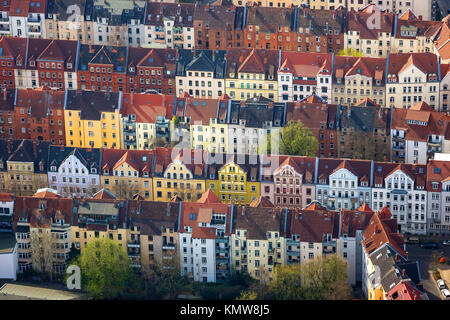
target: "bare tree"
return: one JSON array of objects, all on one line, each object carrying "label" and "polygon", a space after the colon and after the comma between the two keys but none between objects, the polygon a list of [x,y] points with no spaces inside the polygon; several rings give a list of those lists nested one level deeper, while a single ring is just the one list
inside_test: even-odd
[{"label": "bare tree", "polygon": [[31,231],[30,239],[32,258],[33,267],[37,272],[47,274],[48,274],[52,280],[53,270],[53,240],[49,229],[36,229]]}]

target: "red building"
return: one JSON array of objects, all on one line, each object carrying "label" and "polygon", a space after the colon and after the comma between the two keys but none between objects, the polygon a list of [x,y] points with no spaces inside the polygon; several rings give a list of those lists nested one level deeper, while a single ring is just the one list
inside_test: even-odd
[{"label": "red building", "polygon": [[64,103],[65,91],[48,90],[42,88],[36,89],[18,89],[14,107],[14,139],[25,139],[49,141],[53,144],[60,145],[64,145],[65,141],[64,116]]},{"label": "red building", "polygon": [[135,48],[129,48],[127,74],[127,92],[131,92],[142,93],[146,92],[151,93],[167,94],[171,95],[175,93],[175,70],[177,54],[176,49],[157,49]]},{"label": "red building", "polygon": [[23,38],[0,37],[0,63],[1,67],[0,76],[0,87],[10,89],[16,87],[15,78],[15,68],[20,70],[25,67],[26,51],[27,39]]},{"label": "red building", "polygon": [[10,89],[1,89],[0,92],[0,139],[14,139],[14,130],[13,126],[15,122],[14,119],[14,105],[15,91]]},{"label": "red building", "polygon": [[74,89],[75,81],[75,66],[77,51],[77,47],[78,43],[76,41],[62,40],[32,39],[29,39],[28,52],[32,52],[36,62],[38,81],[38,86],[45,86],[57,90]]},{"label": "red building", "polygon": [[313,98],[316,96],[312,96],[302,102],[287,102],[286,121],[301,121],[303,125],[310,129],[313,135],[318,139],[319,144],[318,157],[335,158],[338,154],[338,147],[336,131],[336,116],[337,106],[319,103]]},{"label": "red building", "polygon": [[79,50],[77,75],[78,87],[76,88],[83,90],[101,91],[118,92],[120,91],[127,92],[127,77],[126,73],[127,63],[128,47],[93,45],[81,45]]}]

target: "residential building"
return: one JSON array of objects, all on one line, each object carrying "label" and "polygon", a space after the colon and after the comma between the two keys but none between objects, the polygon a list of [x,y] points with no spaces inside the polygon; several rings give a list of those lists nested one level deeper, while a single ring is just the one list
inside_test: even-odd
[{"label": "residential building", "polygon": [[130,48],[128,53],[127,82],[127,92],[145,93],[154,93],[171,95],[175,94],[175,63],[177,55],[177,51],[173,49],[156,49]]},{"label": "residential building", "polygon": [[196,202],[181,202],[180,220],[180,224],[178,232],[179,236],[180,266],[182,275],[186,275],[195,281],[208,282],[223,282],[231,273],[231,252],[232,226],[236,208],[232,205],[223,204],[219,202],[217,197],[209,190]]},{"label": "residential building", "polygon": [[149,200],[153,200],[153,183],[152,179],[153,171],[153,161],[154,150],[137,150],[107,149],[102,151],[101,159],[102,160],[100,182],[101,187],[110,189],[119,199],[132,199],[138,194],[144,199]]},{"label": "residential building", "polygon": [[371,207],[375,210],[380,210],[385,207],[390,211],[393,217],[397,222],[399,231],[403,233],[420,234],[426,234],[427,218],[427,202],[426,179],[427,169],[425,165],[416,165],[375,162],[373,165],[373,182]]},{"label": "residential building", "polygon": [[426,102],[429,106],[438,111],[439,103],[439,76],[440,78],[439,67],[440,63],[436,55],[427,52],[425,53],[389,54],[386,64],[388,65],[386,69],[387,74],[386,89],[386,106],[398,108],[409,108],[422,101]]},{"label": "residential building", "polygon": [[325,102],[331,102],[332,94],[332,64],[334,59],[332,54],[309,53],[291,52],[282,52],[281,57],[281,64],[278,70],[278,101],[300,101],[312,95],[317,95]]},{"label": "residential building", "polygon": [[450,231],[450,170],[450,162],[446,161],[433,160],[429,159],[427,167],[427,183],[426,187],[427,191],[427,233],[431,235],[448,235]]},{"label": "residential building", "polygon": [[50,146],[48,156],[49,169],[48,172],[48,184],[50,188],[56,190],[61,195],[67,197],[91,197],[99,191],[100,187],[100,170],[102,165],[100,149],[88,149],[59,146]]},{"label": "residential building", "polygon": [[70,90],[66,92],[64,110],[64,114],[66,146],[75,147],[108,148],[118,148],[122,147],[123,124],[121,118],[122,92],[80,91]]},{"label": "residential building", "polygon": [[[15,79],[19,80],[21,78],[18,76],[23,74],[23,70],[26,66],[26,55],[27,39],[21,38],[15,38],[3,36],[0,39],[0,61],[1,65],[0,84],[2,88],[13,89],[17,86],[22,85]],[[0,35],[2,30],[0,26]],[[0,23],[1,25],[1,18]]]},{"label": "residential building", "polygon": [[63,91],[49,90],[42,87],[38,89],[16,89],[14,103],[14,118],[13,130],[15,139],[28,139],[40,141],[48,141],[56,145],[63,145],[66,143],[64,122],[64,105],[65,95]]},{"label": "residential building", "polygon": [[226,64],[225,57],[226,51],[222,50],[193,50],[179,49],[176,66],[176,95],[181,96],[185,91],[192,97],[199,98],[218,99],[225,91],[225,80]]},{"label": "residential building", "polygon": [[277,75],[279,59],[279,53],[277,50],[245,49],[229,49],[226,54],[227,64],[225,86],[226,93],[234,100],[247,100],[254,97],[261,96],[272,100],[276,102],[279,100],[278,93],[278,88]]},{"label": "residential building", "polygon": [[[85,25],[85,16],[86,10],[93,1],[74,0],[76,1],[68,0],[47,0],[45,19],[45,23],[46,35],[48,39],[61,39],[79,41],[83,44],[88,42]],[[74,14],[78,14],[78,16],[73,16]],[[74,5],[78,7],[70,7]]]},{"label": "residential building", "polygon": [[155,202],[136,200],[130,200],[128,203],[128,224],[127,247],[128,254],[131,260],[131,264],[135,270],[141,271],[144,276],[149,277],[152,275],[153,267],[157,264],[163,267],[175,267],[179,262],[180,256],[179,229],[181,206],[181,202]]},{"label": "residential building", "polygon": [[116,46],[92,45],[88,45],[82,44],[79,49],[77,71],[77,88],[83,90],[118,92],[127,92],[127,63],[126,59],[129,49],[128,47]]},{"label": "residential building", "polygon": [[446,113],[434,111],[427,103],[422,101],[409,109],[392,108],[391,140],[392,160],[395,162],[413,163],[426,164],[428,160],[433,158],[434,153],[441,153],[445,149],[446,131],[449,117]]},{"label": "residential building", "polygon": [[12,194],[4,193],[0,193],[0,265],[0,279],[11,279],[15,281],[18,273],[18,247],[13,230],[14,208],[14,197]]},{"label": "residential building", "polygon": [[368,204],[371,208],[371,193],[372,179],[371,174],[373,165],[371,161],[367,160],[326,159],[320,158],[317,165],[317,171],[315,179],[316,187],[316,199],[324,206],[332,210],[355,210],[364,204]]},{"label": "residential building", "polygon": [[204,157],[204,152],[199,150],[183,149],[178,149],[156,148],[154,151],[155,157],[153,171],[153,199],[156,201],[162,201],[166,202],[171,200],[172,198],[177,197],[184,201],[195,201],[199,199],[206,190],[206,169]]},{"label": "residential building", "polygon": [[285,239],[283,231],[284,213],[269,207],[260,206],[255,207],[247,206],[238,208],[232,218],[236,221],[231,238],[231,256],[232,266],[236,271],[236,273],[245,273],[258,280],[263,281],[267,281],[273,274],[275,267],[284,263],[285,259]]},{"label": "residential building", "polygon": [[73,203],[73,199],[67,198],[63,198],[51,189],[46,188],[38,190],[33,196],[28,196],[24,197],[20,196],[16,197],[14,207],[14,224],[16,239],[18,243],[19,267],[19,272],[22,273],[28,270],[32,269],[37,272],[41,272],[50,273],[56,275],[64,275],[66,269],[72,242],[71,223],[73,216],[72,207]]}]

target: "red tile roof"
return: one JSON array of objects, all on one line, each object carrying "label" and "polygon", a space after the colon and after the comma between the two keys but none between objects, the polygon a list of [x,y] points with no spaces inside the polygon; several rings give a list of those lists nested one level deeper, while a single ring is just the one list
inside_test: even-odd
[{"label": "red tile roof", "polygon": [[113,170],[121,164],[125,162],[136,170],[141,178],[146,171],[151,178],[152,172],[153,150],[132,150],[110,149],[104,149],[102,156],[102,174],[104,174],[107,169],[109,175],[113,175]]},{"label": "red tile roof", "polygon": [[421,296],[421,292],[416,288],[409,282],[401,282],[391,289],[387,294],[388,299],[395,300],[422,300]]},{"label": "red tile roof", "polygon": [[401,255],[406,259],[407,258],[407,254],[404,249],[404,240],[402,235],[398,231],[397,220],[392,218],[390,212],[387,208],[383,208],[383,210],[372,215],[370,222],[364,232],[363,237],[362,245],[367,254],[370,254],[377,249],[386,244],[388,244]]},{"label": "red tile roof", "polygon": [[[450,177],[450,161],[429,160],[427,167],[427,184],[426,186],[427,190],[434,192],[442,192],[442,182]],[[437,190],[432,188],[432,182],[439,182]]]},{"label": "red tile roof", "polygon": [[221,203],[219,199],[210,188],[207,191],[203,193],[203,194],[199,200],[196,201],[199,203],[208,204],[217,203]]},{"label": "red tile roof", "polygon": [[281,59],[281,65],[278,72],[287,72],[292,73],[294,77],[316,77],[319,75],[331,75],[332,69],[332,54],[320,53],[301,53],[297,52],[283,51]]},{"label": "red tile roof", "polygon": [[125,93],[124,95],[122,108],[121,112],[123,116],[130,115],[136,115],[136,123],[156,123],[157,117],[161,116],[171,120],[173,110],[174,96],[170,95],[150,94],[143,94]]}]

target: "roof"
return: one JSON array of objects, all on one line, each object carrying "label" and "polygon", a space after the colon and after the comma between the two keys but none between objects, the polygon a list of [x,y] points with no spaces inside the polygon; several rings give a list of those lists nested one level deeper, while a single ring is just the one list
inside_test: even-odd
[{"label": "roof", "polygon": [[76,158],[85,166],[88,171],[88,173],[92,173],[91,169],[95,168],[97,173],[98,173],[101,167],[101,150],[94,148],[82,148],[59,146],[50,146],[49,151],[48,158],[50,170],[51,172],[53,165],[58,170],[61,165],[64,164],[67,159],[72,156]]},{"label": "roof", "polygon": [[[449,180],[448,179],[450,176],[450,161],[443,161],[429,159],[427,166],[427,182],[426,189],[435,192],[442,192],[442,183]],[[432,182],[438,182],[437,189],[432,188]]]},{"label": "roof", "polygon": [[177,232],[178,228],[178,219],[180,202],[160,202],[152,201],[130,200],[128,202],[128,214],[130,226],[139,226],[141,235],[147,235],[156,236],[160,235],[165,231],[164,228],[170,228]]},{"label": "roof", "polygon": [[227,50],[226,58],[227,56],[227,63],[226,78],[238,78],[238,73],[247,73],[264,74],[264,80],[268,80],[277,81],[277,74],[279,59],[279,50],[251,49],[247,49],[231,48]]},{"label": "roof", "polygon": [[287,72],[292,73],[294,77],[316,77],[319,75],[323,76],[326,75],[331,75],[332,71],[332,62],[333,58],[332,54],[324,53],[309,53],[305,52],[283,51],[281,58],[281,65],[278,72]]},{"label": "roof", "polygon": [[233,8],[234,7],[219,5],[221,6],[197,4],[194,11],[194,22],[196,26],[200,21],[204,24],[202,25],[207,25],[209,30],[229,30],[229,27],[234,27],[235,14]]},{"label": "roof", "polygon": [[91,197],[94,199],[106,199],[115,200],[117,199],[115,195],[111,193],[111,191],[107,188],[103,188],[100,190]]},{"label": "roof", "polygon": [[390,211],[386,207],[380,212],[373,214],[368,225],[363,234],[363,238],[362,245],[367,254],[371,254],[378,249],[386,244],[387,244],[405,259],[407,258],[407,254],[404,249],[404,240],[402,234],[399,233],[398,229],[397,220],[392,218]]},{"label": "roof", "polygon": [[260,196],[256,198],[248,205],[251,207],[275,207],[273,203],[271,202],[269,198],[261,196]]},{"label": "roof", "polygon": [[123,97],[123,103],[121,111],[123,116],[130,115],[135,115],[135,123],[156,123],[159,117],[162,117],[166,119],[170,119],[173,111],[175,97],[172,95],[150,94],[145,94],[125,93]]},{"label": "roof", "polygon": [[167,2],[163,3],[153,2],[151,6],[147,6],[145,21],[145,25],[159,26],[163,26],[165,20],[173,21],[175,27],[193,27],[195,5],[191,3],[169,3]]},{"label": "roof", "polygon": [[15,235],[12,233],[6,233],[0,232],[0,255],[5,254],[9,254],[13,253],[16,243]]},{"label": "roof", "polygon": [[223,79],[225,75],[225,66],[226,68],[225,58],[226,50],[196,50],[196,51],[185,49],[178,49],[178,55],[176,69],[176,76],[186,76],[186,71],[196,71],[211,72],[214,78],[219,78]]},{"label": "roof", "polygon": [[60,198],[60,197],[57,192],[58,191],[50,188],[40,188],[42,189],[38,189],[33,196],[35,198]]},{"label": "roof", "polygon": [[283,230],[282,226],[283,220],[283,216],[279,210],[269,207],[247,207],[239,207],[236,211],[236,222],[235,229],[246,230],[247,232],[247,239],[256,240],[267,240],[268,236],[267,232],[277,232],[281,233]]},{"label": "roof", "polygon": [[268,180],[273,181],[273,175],[275,175],[285,166],[289,165],[295,169],[298,173],[302,175],[302,183],[312,184],[314,180],[314,178],[316,163],[316,158],[311,157],[297,156],[288,156],[282,155],[278,156],[272,155],[264,155],[264,162],[262,165],[262,181]]},{"label": "roof", "polygon": [[40,89],[17,89],[17,92],[14,106],[17,108],[23,108],[26,113],[27,111],[30,117],[41,119],[49,117],[51,110],[55,110],[57,109],[64,110],[64,101],[65,91],[48,90],[41,87]]},{"label": "roof", "polygon": [[349,171],[357,177],[359,187],[363,181],[369,181],[369,186],[370,186],[371,160],[353,160],[339,159],[335,159],[319,158],[319,166],[317,171],[318,179],[321,180],[325,180],[325,183],[328,184],[330,175],[336,172],[341,169],[345,169]]},{"label": "roof", "polygon": [[267,121],[271,123],[272,127],[279,127],[283,126],[285,122],[284,115],[286,107],[285,103],[278,103],[262,99],[254,98],[243,102],[235,100],[231,100],[231,105],[228,124],[240,124],[243,119],[245,122],[245,127],[250,128],[265,128]]},{"label": "roof", "polygon": [[374,6],[369,6],[362,10],[355,12],[350,11],[347,16],[348,22],[348,31],[358,31],[360,39],[370,39],[377,40],[379,33],[387,33],[392,34],[394,24],[395,16],[393,13],[381,12],[380,24],[374,29],[373,23],[369,23],[371,18],[373,19],[374,10],[375,10]]},{"label": "roof", "polygon": [[93,120],[97,121],[101,119],[102,112],[115,112],[119,110],[120,102],[120,93],[110,92],[72,90],[68,90],[67,99],[64,106],[65,110],[77,110],[81,111],[80,120]]},{"label": "roof", "polygon": [[71,291],[61,290],[52,289],[34,286],[26,285],[22,285],[11,283],[7,283],[0,288],[0,300],[12,298],[16,298],[22,300],[84,300],[86,299],[85,295],[77,293]]},{"label": "roof", "polygon": [[80,215],[84,214],[85,215],[90,215],[95,214],[93,215],[115,216],[119,216],[119,206],[114,202],[108,201],[107,203],[105,200],[101,201],[94,201],[91,199],[87,199],[89,200],[84,200],[79,204],[77,213]]},{"label": "roof", "polygon": [[407,282],[403,282],[398,284],[392,289],[387,294],[389,299],[394,300],[422,300],[421,296],[422,294],[418,289],[411,285],[411,283]]},{"label": "roof", "polygon": [[[170,165],[176,161],[181,161],[191,173],[194,179],[202,178],[203,180],[206,175],[205,158],[203,154],[205,152],[200,150],[182,149],[176,149],[158,148],[154,149],[155,158],[154,165],[153,176],[159,177],[163,175],[166,170]],[[194,160],[199,156],[201,156],[201,163],[197,163]]]},{"label": "roof", "polygon": [[368,205],[364,205],[356,211],[343,210],[339,214],[339,225],[340,237],[345,234],[349,237],[356,238],[356,231],[364,231],[369,223],[374,213],[371,209],[363,208]]},{"label": "roof", "polygon": [[202,194],[201,198],[196,201],[199,203],[207,204],[216,203],[221,203],[219,199],[211,189],[208,189],[207,191]]},{"label": "roof", "polygon": [[152,172],[153,158],[154,150],[137,150],[115,149],[104,149],[102,153],[102,169],[101,174],[106,175],[114,175],[114,170],[124,163],[128,164],[130,166],[137,171],[139,176],[143,177],[145,172],[150,178],[152,176]]},{"label": "roof", "polygon": [[[130,47],[128,50],[128,57],[127,61],[128,65],[127,72],[128,75],[138,75],[138,68],[157,68],[162,69],[162,73],[165,78],[174,78],[175,74],[175,65],[177,56],[177,52],[175,49],[161,48],[150,48]],[[130,67],[135,67],[133,72]],[[159,5],[156,2],[155,5]]]},{"label": "roof", "polygon": [[334,213],[326,211],[317,211],[301,210],[290,212],[290,227],[287,231],[289,237],[293,234],[299,234],[301,242],[318,242],[323,243],[325,235],[333,235],[334,221],[337,217]]},{"label": "roof", "polygon": [[127,67],[126,63],[126,58],[129,47],[113,46],[93,45],[81,44],[79,52],[79,56],[78,71],[84,71],[88,72],[91,65],[102,65],[113,68],[113,73],[125,73]]},{"label": "roof", "polygon": [[413,65],[427,75],[432,74],[438,75],[438,63],[437,56],[428,52],[423,53],[406,53],[390,54],[389,56],[388,75],[400,75],[405,69],[411,65]]},{"label": "roof", "polygon": [[335,66],[334,64],[335,76],[337,78],[349,77],[351,76],[360,75],[368,77],[380,82],[381,85],[384,84],[385,78],[386,62],[386,58],[355,57],[344,56],[335,56]]},{"label": "roof", "polygon": [[48,165],[48,150],[50,142],[43,141],[21,140],[12,140],[10,143],[10,151],[8,151],[9,155],[7,159],[8,162],[26,162],[34,164],[34,173],[47,173]]}]

